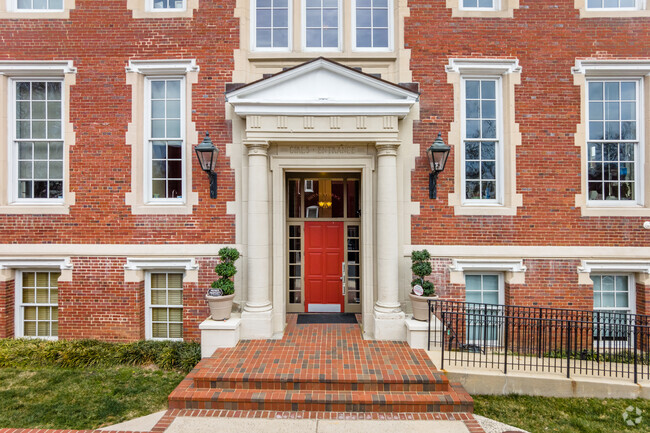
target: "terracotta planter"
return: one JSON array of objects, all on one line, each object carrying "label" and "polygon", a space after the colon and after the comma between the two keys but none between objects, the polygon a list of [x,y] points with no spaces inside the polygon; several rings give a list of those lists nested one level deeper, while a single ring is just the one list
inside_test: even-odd
[{"label": "terracotta planter", "polygon": [[212,320],[224,320],[229,319],[231,314],[233,301],[235,294],[220,296],[212,296],[206,295],[205,297],[208,302],[210,308],[211,316]]},{"label": "terracotta planter", "polygon": [[428,321],[429,315],[428,304],[427,300],[434,300],[438,299],[437,294],[431,297],[419,296],[409,293],[412,303],[413,315],[413,319],[423,321]]}]

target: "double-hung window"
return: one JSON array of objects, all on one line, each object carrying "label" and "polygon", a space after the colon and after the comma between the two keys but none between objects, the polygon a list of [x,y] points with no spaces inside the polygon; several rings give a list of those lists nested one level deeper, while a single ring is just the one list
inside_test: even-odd
[{"label": "double-hung window", "polygon": [[185,9],[185,0],[148,0],[151,4],[150,8],[154,11],[162,11],[169,10],[176,11]]},{"label": "double-hung window", "polygon": [[266,51],[281,50],[288,50],[290,45],[291,17],[291,8],[290,0],[253,0],[252,26],[253,30],[253,48]]},{"label": "double-hung window", "polygon": [[63,0],[15,0],[15,7],[17,11],[63,11]]},{"label": "double-hung window", "polygon": [[58,335],[58,279],[61,275],[60,271],[25,271],[18,272],[18,277],[16,281],[16,314],[17,320],[16,337],[29,337],[49,339],[56,339]]},{"label": "double-hung window", "polygon": [[382,50],[386,50],[390,48],[391,10],[392,2],[389,0],[355,0],[353,7],[353,18],[354,28],[353,33],[354,43],[354,47],[359,50],[375,49]]},{"label": "double-hung window", "polygon": [[303,38],[305,48],[309,50],[339,50],[341,46],[341,5],[340,0],[304,0],[304,15]]},{"label": "double-hung window", "polygon": [[462,157],[463,162],[462,173],[464,188],[464,201],[468,203],[476,202],[483,203],[499,203],[502,192],[502,188],[500,176],[501,153],[500,100],[500,78],[462,78],[462,111],[463,123],[462,132],[463,136]]},{"label": "double-hung window", "polygon": [[168,202],[172,203],[183,202],[185,186],[184,182],[185,174],[184,154],[185,155],[184,109],[185,105],[184,77],[148,77],[146,86],[148,115],[147,126],[148,137],[147,142],[147,163],[148,177],[146,181],[146,194],[150,202]]},{"label": "double-hung window", "polygon": [[491,11],[497,9],[499,0],[461,0],[461,9],[474,10],[482,10]]},{"label": "double-hung window", "polygon": [[465,278],[467,310],[467,337],[468,343],[474,344],[489,343],[493,343],[499,340],[501,325],[499,316],[502,312],[498,304],[503,304],[503,279],[501,274],[466,274]]},{"label": "double-hung window", "polygon": [[634,313],[634,275],[590,275],[594,283],[593,294],[594,322],[595,326],[593,339],[603,341],[626,341],[631,338],[633,320],[630,315]]},{"label": "double-hung window", "polygon": [[12,81],[13,98],[12,147],[14,180],[13,193],[15,202],[50,203],[62,203],[64,188],[64,161],[63,120],[64,105],[63,96],[63,80],[47,80],[17,79]]},{"label": "double-hung window", "polygon": [[641,0],[587,0],[587,10],[635,10],[639,8],[639,4]]},{"label": "double-hung window", "polygon": [[170,273],[152,272],[147,274],[146,285],[146,329],[145,334],[148,339],[164,339],[181,340],[183,337],[183,288],[182,284],[183,278],[183,273]]},{"label": "double-hung window", "polygon": [[602,205],[611,203],[618,205],[628,203],[636,204],[639,197],[640,176],[639,169],[640,156],[639,141],[639,94],[640,80],[589,80],[587,94],[588,102],[587,109],[588,117],[587,164],[588,179],[587,180],[588,200]]}]

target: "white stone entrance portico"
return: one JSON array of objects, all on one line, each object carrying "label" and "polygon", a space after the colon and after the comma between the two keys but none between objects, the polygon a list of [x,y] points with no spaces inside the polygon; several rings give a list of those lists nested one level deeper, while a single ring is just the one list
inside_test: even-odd
[{"label": "white stone entrance portico", "polygon": [[320,58],[226,93],[233,127],[233,142],[228,151],[236,176],[236,201],[228,206],[237,216],[237,243],[243,246],[242,298],[241,339],[268,338],[282,334],[286,323],[287,290],[286,173],[359,173],[361,188],[361,303],[364,338],[404,340],[406,335],[400,292],[400,261],[402,246],[410,240],[410,168],[420,148],[412,143],[412,120],[417,114],[417,93],[325,59]]}]

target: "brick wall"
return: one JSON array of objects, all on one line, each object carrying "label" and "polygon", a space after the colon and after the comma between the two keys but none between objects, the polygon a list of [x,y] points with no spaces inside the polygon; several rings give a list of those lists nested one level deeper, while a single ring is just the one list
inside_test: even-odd
[{"label": "brick wall", "polygon": [[[420,121],[415,125],[414,142],[420,144],[420,156],[412,175],[412,201],[420,201],[420,215],[412,217],[412,244],[429,245],[440,243],[437,233],[444,232],[444,245],[573,245],[648,246],[650,232],[642,230],[643,217],[581,217],[581,210],[575,207],[575,195],[581,192],[580,148],[575,146],[574,135],[579,122],[581,105],[579,87],[574,85],[571,69],[579,57],[626,58],[650,58],[650,45],[639,42],[650,39],[650,18],[598,19],[580,19],[573,0],[540,1],[536,0],[520,0],[520,8],[514,11],[514,19],[453,18],[444,1],[414,0],[409,2],[410,17],[406,19],[405,46],[411,49],[413,80],[420,83]],[[446,170],[439,176],[437,201],[428,199],[428,161],[424,152],[441,130],[444,140],[454,119],[452,85],[447,83],[445,68],[449,58],[474,58],[478,57],[518,58],[522,67],[521,85],[515,86],[516,117],[522,136],[522,145],[517,148],[516,171],[517,193],[523,194],[523,207],[519,208],[516,216],[454,216],[454,208],[447,206],[447,194],[454,192],[453,161],[460,156],[453,145]]]},{"label": "brick wall", "polygon": [[14,336],[14,311],[15,299],[14,280],[4,282],[0,282],[0,338],[6,338]]}]

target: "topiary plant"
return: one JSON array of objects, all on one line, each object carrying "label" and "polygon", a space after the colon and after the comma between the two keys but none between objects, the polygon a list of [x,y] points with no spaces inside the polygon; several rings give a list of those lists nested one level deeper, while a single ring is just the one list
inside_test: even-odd
[{"label": "topiary plant", "polygon": [[[419,251],[413,251],[411,258],[412,260],[412,272],[419,278],[414,278],[411,283],[412,287],[419,285],[423,288],[423,292],[422,296],[426,296],[429,297],[435,295],[435,289],[434,284],[430,281],[426,281],[424,278],[432,273],[432,268],[430,260],[431,256],[427,249]],[[417,294],[412,291],[413,294]]]},{"label": "topiary plant", "polygon": [[220,289],[223,296],[234,294],[234,283],[231,278],[236,274],[237,270],[234,262],[239,258],[240,254],[236,248],[225,247],[220,249],[218,253],[220,260],[219,264],[215,268],[215,272],[221,277],[217,280],[212,282],[211,287],[215,289]]}]

